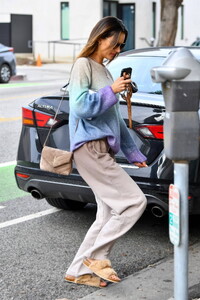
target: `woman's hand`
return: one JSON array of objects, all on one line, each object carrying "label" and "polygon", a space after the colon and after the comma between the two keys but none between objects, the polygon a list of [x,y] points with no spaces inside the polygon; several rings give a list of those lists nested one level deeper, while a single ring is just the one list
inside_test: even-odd
[{"label": "woman's hand", "polygon": [[140,168],[147,167],[148,167],[145,161],[141,163],[137,162],[135,162],[134,165]]},{"label": "woman's hand", "polygon": [[119,77],[119,78],[115,80],[113,84],[111,86],[112,89],[115,94],[118,93],[122,92],[122,91],[126,90],[126,87],[127,89],[129,83],[131,83],[131,79],[124,79],[124,77]]}]

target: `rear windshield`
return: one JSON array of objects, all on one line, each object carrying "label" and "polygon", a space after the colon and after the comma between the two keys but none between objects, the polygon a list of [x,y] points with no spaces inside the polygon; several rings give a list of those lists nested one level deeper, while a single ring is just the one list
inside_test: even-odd
[{"label": "rear windshield", "polygon": [[107,66],[110,71],[112,75],[114,80],[119,77],[123,68],[130,67],[132,68],[132,75],[131,77],[132,81],[136,82],[138,89],[139,92],[158,94],[162,94],[161,84],[159,83],[154,83],[151,78],[150,72],[151,68],[159,66],[163,63],[165,57],[145,57],[137,56],[131,57],[125,56],[127,57],[119,57],[112,62]]}]

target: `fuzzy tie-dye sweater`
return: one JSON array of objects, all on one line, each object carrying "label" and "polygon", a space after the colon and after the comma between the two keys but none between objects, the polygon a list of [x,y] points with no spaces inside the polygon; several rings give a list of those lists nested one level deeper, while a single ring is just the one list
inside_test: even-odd
[{"label": "fuzzy tie-dye sweater", "polygon": [[130,163],[137,162],[142,162],[146,160],[146,157],[140,152],[131,136],[119,110],[119,104],[117,96],[113,92],[111,86],[113,82],[113,79],[106,67],[89,58],[80,58],[76,60],[71,73],[69,88],[70,106],[69,122],[70,142],[70,148],[72,152],[88,141],[106,138],[109,145],[115,154],[121,149],[127,159]]}]

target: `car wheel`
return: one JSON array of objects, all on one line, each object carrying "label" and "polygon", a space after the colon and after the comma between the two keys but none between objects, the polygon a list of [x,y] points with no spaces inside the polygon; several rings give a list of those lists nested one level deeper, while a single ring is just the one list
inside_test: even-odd
[{"label": "car wheel", "polygon": [[46,201],[51,205],[55,207],[67,210],[75,210],[82,209],[88,204],[86,203],[81,202],[77,201],[74,201],[66,199],[58,198],[46,198]]},{"label": "car wheel", "polygon": [[11,72],[10,68],[7,64],[3,64],[0,68],[0,82],[3,83],[8,83],[11,77]]}]

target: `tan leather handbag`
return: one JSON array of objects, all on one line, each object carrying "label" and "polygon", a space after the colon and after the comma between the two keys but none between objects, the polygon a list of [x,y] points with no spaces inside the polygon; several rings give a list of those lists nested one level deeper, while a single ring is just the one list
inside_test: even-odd
[{"label": "tan leather handbag", "polygon": [[44,146],[41,155],[40,165],[40,169],[51,172],[63,175],[69,175],[72,171],[72,166],[73,152],[62,150],[55,148]]},{"label": "tan leather handbag", "polygon": [[[41,154],[40,165],[40,169],[46,171],[63,175],[68,175],[72,172],[73,158],[73,152],[68,151],[50,147],[46,146],[47,141],[51,132],[53,125],[52,125],[49,131],[45,140]],[[65,92],[58,106],[57,110],[55,114],[54,119],[55,120],[60,108],[62,102],[65,95]],[[76,128],[77,130],[77,125]]]}]

